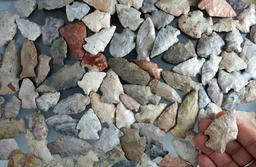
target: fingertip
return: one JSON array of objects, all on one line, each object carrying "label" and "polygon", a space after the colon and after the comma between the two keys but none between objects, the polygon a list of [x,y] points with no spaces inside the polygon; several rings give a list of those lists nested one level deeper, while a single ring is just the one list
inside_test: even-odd
[{"label": "fingertip", "polygon": [[207,140],[207,136],[203,135],[203,133],[198,133],[200,134],[195,135],[194,140],[195,146],[199,148],[199,149],[203,147],[204,147],[205,143]]},{"label": "fingertip", "polygon": [[209,119],[204,119],[200,121],[199,128],[200,132],[204,132],[208,127],[211,123],[213,121]]},{"label": "fingertip", "polygon": [[198,156],[198,163],[200,167],[215,167],[215,165],[209,157],[203,154],[202,154]]}]

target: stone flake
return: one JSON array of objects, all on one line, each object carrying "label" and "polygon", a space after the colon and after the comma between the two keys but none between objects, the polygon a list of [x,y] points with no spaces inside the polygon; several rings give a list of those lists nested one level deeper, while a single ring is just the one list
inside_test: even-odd
[{"label": "stone flake", "polygon": [[213,101],[216,105],[221,106],[223,99],[223,94],[218,84],[217,79],[213,78],[215,79],[211,79],[213,80],[209,81],[207,91],[208,95],[212,101],[212,103]]},{"label": "stone flake", "polygon": [[174,102],[174,103],[165,109],[162,113],[158,119],[158,125],[160,129],[165,131],[166,132],[167,132],[176,125],[176,120],[178,107],[178,103],[176,102]]},{"label": "stone flake", "polygon": [[48,135],[48,128],[45,121],[45,118],[41,113],[37,112],[33,112],[31,113],[27,116],[28,124],[28,128],[33,131],[32,132],[34,136],[37,140],[46,140],[46,139]]},{"label": "stone flake", "polygon": [[187,163],[185,163],[187,162],[177,157],[174,157],[170,155],[166,155],[160,162],[160,167],[192,167]]},{"label": "stone flake", "polygon": [[158,10],[155,6],[155,3],[159,0],[144,0],[143,3],[143,4],[141,9],[143,13],[151,13]]},{"label": "stone flake", "polygon": [[144,60],[134,60],[133,62],[137,65],[142,69],[146,71],[153,77],[156,79],[160,79],[160,77],[162,69],[160,68],[158,68],[158,64],[155,63],[150,61]]},{"label": "stone flake", "polygon": [[67,45],[65,41],[62,37],[60,37],[53,41],[53,42],[50,49],[51,56],[53,59],[52,63],[55,64],[61,65],[62,66],[64,65],[64,61],[67,56]]},{"label": "stone flake", "polygon": [[49,64],[52,58],[46,55],[43,54],[39,56],[38,59],[38,64],[36,68],[36,76],[35,81],[37,85],[40,85],[46,78],[50,70],[50,66]]},{"label": "stone flake", "polygon": [[120,100],[125,107],[130,110],[137,112],[139,110],[140,106],[140,104],[135,100],[131,97],[126,94],[122,94],[121,96],[120,94]]},{"label": "stone flake", "polygon": [[166,26],[171,23],[174,19],[174,16],[171,15],[161,10],[155,10],[157,11],[153,11],[152,14],[145,15],[147,16],[145,17],[150,17],[155,27],[158,29],[162,28]]},{"label": "stone flake", "polygon": [[4,114],[5,118],[13,118],[17,117],[17,116],[19,113],[21,106],[21,102],[16,96],[12,96],[10,100],[4,105]]},{"label": "stone flake", "polygon": [[201,85],[199,89],[199,95],[198,93],[199,98],[198,105],[199,105],[199,109],[205,108],[211,101],[208,96],[206,92],[204,87]]},{"label": "stone flake", "polygon": [[13,4],[15,8],[22,17],[29,17],[32,12],[36,9],[37,4],[36,0],[17,0],[13,1]]},{"label": "stone flake", "polygon": [[256,55],[255,57],[256,49],[256,44],[255,44],[248,39],[246,37],[243,47],[242,52],[240,56],[247,64],[247,67],[246,72],[251,73],[249,74],[253,76],[251,77],[255,77],[256,75]]},{"label": "stone flake", "polygon": [[183,14],[187,14],[189,12],[190,8],[190,6],[188,0],[159,0],[155,5],[159,8],[165,12],[170,14],[174,16],[179,16]]},{"label": "stone flake", "polygon": [[29,40],[34,41],[41,35],[41,29],[39,25],[26,19],[23,19],[19,18],[15,20],[17,21],[16,22],[18,27],[21,32],[22,35]]},{"label": "stone flake", "polygon": [[256,25],[255,25],[251,27],[250,34],[250,38],[255,44],[256,42]]},{"label": "stone flake", "polygon": [[[222,60],[219,66],[220,66],[219,69],[224,69],[228,71],[228,72],[239,71],[247,68],[247,65],[244,60],[239,57],[235,52],[225,52],[225,51],[221,54]],[[231,62],[233,63],[230,63]]]},{"label": "stone flake", "polygon": [[256,100],[256,82],[255,80],[251,80],[246,86],[245,89],[245,95],[243,100],[242,98],[242,103],[248,103],[253,101]]},{"label": "stone flake", "polygon": [[87,166],[86,167],[91,167],[95,166],[99,160],[96,153],[91,150],[84,156],[80,156],[77,160],[77,162],[76,167],[84,167],[86,166],[83,166],[86,164]]},{"label": "stone flake", "polygon": [[36,99],[36,103],[38,108],[39,109],[45,112],[46,112],[51,108],[55,106],[58,102],[60,98],[60,92],[54,92],[52,93],[45,93],[41,95],[41,96]]},{"label": "stone flake", "polygon": [[213,27],[214,31],[219,32],[230,32],[235,30],[238,24],[238,21],[236,20],[231,19],[233,18],[222,18],[224,19],[220,19],[217,23],[215,23]]},{"label": "stone flake", "polygon": [[42,167],[43,165],[43,163],[39,158],[32,154],[25,154],[23,153],[19,150],[14,150],[10,155],[8,165],[18,167],[25,167],[23,166],[30,167],[30,166],[37,167]]},{"label": "stone flake", "polygon": [[9,138],[11,139],[4,139],[0,140],[0,160],[8,160],[9,158],[9,157],[14,150],[18,150],[19,148],[15,139]]},{"label": "stone flake", "polygon": [[198,118],[199,120],[206,119],[215,119],[217,114],[222,111],[222,107],[221,109],[219,106],[214,103],[210,102],[207,106],[206,109],[201,109],[199,112]]},{"label": "stone flake", "polygon": [[89,12],[90,8],[87,4],[80,2],[74,1],[76,2],[74,2],[70,5],[66,5],[66,14],[68,21],[72,22],[76,19],[80,20]]},{"label": "stone flake", "polygon": [[13,119],[5,119],[0,121],[0,129],[1,127],[0,136],[0,140],[3,139],[13,138],[17,137],[18,134],[24,133],[26,128],[25,125],[25,121],[23,119],[13,118],[15,119],[11,118]]},{"label": "stone flake", "polygon": [[121,102],[117,105],[116,112],[116,126],[120,129],[124,127],[126,128],[130,128],[131,125],[136,121],[134,116],[133,112],[127,109],[126,108]]},{"label": "stone flake", "polygon": [[237,27],[241,32],[248,33],[250,32],[250,27],[255,24],[256,24],[256,11],[255,4],[251,4],[251,5],[238,15],[237,18],[239,21],[239,25]]},{"label": "stone flake", "polygon": [[142,6],[143,4],[143,0],[118,0],[119,3],[122,4],[129,6],[129,7],[132,6],[137,9],[139,10]]},{"label": "stone flake", "polygon": [[73,2],[75,0],[60,0],[56,1],[48,0],[37,0],[38,8],[41,9],[51,10],[61,8]]},{"label": "stone flake", "polygon": [[115,5],[117,4],[117,0],[82,0],[85,2],[96,9],[107,13],[110,13],[111,15],[115,13]]},{"label": "stone flake", "polygon": [[101,71],[105,70],[108,66],[108,64],[107,59],[105,55],[101,53],[96,54],[98,55],[93,55],[87,52],[86,52],[82,60],[81,65],[83,67],[85,67],[89,69],[89,71]]},{"label": "stone flake", "polygon": [[225,40],[227,43],[226,50],[230,52],[232,51],[241,52],[242,50],[241,44],[242,44],[244,40],[242,36],[239,31],[240,30],[235,29],[234,31],[227,33],[226,38],[225,36]]}]

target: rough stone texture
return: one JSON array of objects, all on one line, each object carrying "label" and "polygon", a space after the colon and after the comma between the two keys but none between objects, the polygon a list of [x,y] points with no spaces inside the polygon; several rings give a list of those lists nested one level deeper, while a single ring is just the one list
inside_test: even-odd
[{"label": "rough stone texture", "polygon": [[32,154],[25,154],[23,153],[19,150],[15,150],[10,154],[9,159],[8,166],[15,167],[13,166],[18,167],[25,167],[23,166],[29,167],[33,166],[34,167],[42,167],[43,165],[42,161],[39,158]]},{"label": "rough stone texture", "polygon": [[171,133],[175,136],[181,138],[185,138],[185,137],[189,130],[190,130],[193,128],[198,111],[198,91],[191,91],[186,97],[181,104],[178,110],[177,123],[175,127],[171,130]]},{"label": "rough stone texture", "polygon": [[37,91],[42,92],[54,92],[60,90],[64,90],[77,86],[77,81],[81,79],[85,71],[84,68],[81,67],[79,62],[76,63],[72,65],[66,65],[64,66],[56,72],[54,73],[45,80],[37,89]]},{"label": "rough stone texture", "polygon": [[209,139],[206,143],[206,146],[214,150],[219,152],[224,153],[226,148],[226,144],[237,139],[238,131],[238,129],[236,121],[236,116],[235,111],[226,111],[223,115],[213,121],[205,131],[204,133],[205,135],[209,135]]},{"label": "rough stone texture", "polygon": [[165,70],[161,73],[163,78],[167,84],[176,89],[178,89],[183,91],[187,93],[191,91],[193,89],[198,89],[199,87],[199,83],[192,80],[192,78],[188,76],[182,75],[171,71],[167,71]]},{"label": "rough stone texture", "polygon": [[76,166],[79,167],[84,167],[85,163],[88,167],[94,167],[92,166],[96,165],[99,160],[97,156],[97,154],[90,150],[85,156],[81,156],[78,158]]},{"label": "rough stone texture", "polygon": [[7,46],[4,54],[1,61],[0,72],[1,73],[0,78],[0,84],[1,82],[0,89],[0,95],[12,94],[19,90],[19,80],[18,76],[20,72],[20,64],[19,60],[20,60],[17,54],[17,48],[15,42],[16,41],[11,41]]},{"label": "rough stone texture", "polygon": [[167,50],[163,56],[163,60],[164,60],[168,63],[172,64],[176,64],[175,65],[183,62],[195,56],[194,54],[193,54],[187,49],[185,44],[179,42],[179,43],[173,45]]},{"label": "rough stone texture", "polygon": [[75,159],[69,158],[64,158],[62,159],[57,159],[56,161],[56,159],[51,162],[47,167],[55,167],[59,166],[64,167],[77,167],[75,166],[77,161]]},{"label": "rough stone texture", "polygon": [[109,13],[101,12],[97,10],[95,10],[95,11],[85,16],[82,20],[89,29],[94,32],[99,32],[101,29],[106,28],[110,28],[110,15]]},{"label": "rough stone texture", "polygon": [[230,4],[225,1],[227,0],[217,0],[213,1],[209,0],[203,0],[198,4],[198,8],[203,9],[201,10],[206,10],[209,15],[213,17],[232,17],[236,16],[236,12],[233,9]]},{"label": "rough stone texture", "polygon": [[20,76],[21,80],[23,78],[34,77],[36,76],[35,69],[38,63],[38,57],[36,48],[33,42],[34,41],[28,41],[30,40],[26,39],[25,40],[22,47],[20,56],[21,58],[21,62],[22,70]]},{"label": "rough stone texture", "polygon": [[95,140],[99,139],[98,131],[100,131],[102,127],[101,128],[101,124],[97,116],[95,115],[93,110],[91,109],[90,109],[83,115],[78,123],[76,128],[80,130],[79,135],[80,138],[87,140]]},{"label": "rough stone texture", "polygon": [[167,13],[168,13],[174,16],[180,16],[182,14],[187,14],[189,12],[190,8],[189,2],[186,0],[159,0],[155,5],[159,8]]},{"label": "rough stone texture", "polygon": [[83,140],[75,138],[76,137],[60,135],[56,140],[48,144],[47,146],[52,154],[59,154],[61,157],[74,156],[86,155],[86,153],[90,151],[92,147],[91,146],[89,143]]},{"label": "rough stone texture", "polygon": [[235,11],[237,13],[241,13],[239,12],[243,11],[246,6],[246,2],[245,4],[244,0],[240,1],[241,0],[226,0],[232,7]]},{"label": "rough stone texture", "polygon": [[242,53],[241,52],[240,57],[247,63],[247,67],[246,71],[249,73],[250,73],[251,76],[255,77],[256,75],[256,57],[254,53],[256,52],[256,44],[252,43],[251,41],[246,38],[243,46]]},{"label": "rough stone texture", "polygon": [[9,138],[11,139],[4,139],[0,140],[0,160],[8,160],[9,158],[9,157],[14,150],[18,150],[19,148],[15,140],[16,139]]},{"label": "rough stone texture", "polygon": [[86,44],[82,46],[85,50],[92,54],[98,54],[99,52],[103,52],[110,41],[111,40],[114,33],[116,29],[116,26],[111,26],[110,28],[106,28],[101,30],[101,31],[94,34],[89,37],[85,38]]},{"label": "rough stone texture", "polygon": [[164,155],[165,156],[167,153],[168,155],[168,151],[164,150],[163,145],[147,144],[146,147],[145,153],[151,160],[152,158],[154,162],[158,164],[160,163],[160,161]]},{"label": "rough stone texture", "polygon": [[[103,81],[101,85],[100,90],[102,93],[101,101],[107,103],[119,103],[119,96],[124,93],[124,91],[121,83],[118,76],[114,71],[110,69],[107,73],[106,76]],[[95,91],[94,89],[95,93],[97,90]]]},{"label": "rough stone texture", "polygon": [[155,27],[155,28],[159,29],[164,27],[171,23],[174,19],[174,16],[171,15],[161,10],[155,10],[157,11],[153,11],[151,14],[147,14],[146,17],[150,17]]},{"label": "rough stone texture", "polygon": [[188,60],[173,67],[173,71],[183,75],[191,76],[195,76],[200,73],[201,73],[201,69],[205,61],[205,59],[204,58],[200,59],[196,58],[198,57],[192,57],[194,58],[188,59]]},{"label": "rough stone texture", "polygon": [[205,62],[202,68],[201,72],[202,78],[201,76],[201,81],[203,85],[207,84],[213,77],[214,79],[214,77],[218,71],[220,62],[221,62],[222,58],[221,56],[217,56],[212,54],[213,55],[211,55],[209,60]]},{"label": "rough stone texture", "polygon": [[39,25],[26,19],[18,18],[17,17],[16,22],[18,27],[21,32],[22,35],[29,40],[34,41],[41,35],[41,29]]},{"label": "rough stone texture", "polygon": [[143,3],[142,8],[141,9],[143,13],[149,13],[159,10],[155,7],[155,3],[159,0],[144,0]]},{"label": "rough stone texture", "polygon": [[158,119],[158,125],[160,129],[165,131],[166,132],[167,132],[176,125],[176,121],[178,106],[178,104],[179,103],[175,102],[164,110]]},{"label": "rough stone texture", "polygon": [[128,29],[124,29],[122,33],[116,33],[114,34],[112,39],[110,43],[110,49],[109,47],[110,54],[114,57],[123,57],[130,53],[135,47],[135,33]]},{"label": "rough stone texture", "polygon": [[227,93],[232,89],[237,92],[241,90],[244,86],[248,84],[248,82],[240,72],[235,72],[229,73],[224,71],[224,70],[220,70],[218,76],[218,82],[221,88],[224,93]]},{"label": "rough stone texture", "polygon": [[126,59],[120,58],[113,58],[109,59],[109,65],[112,70],[118,74],[120,78],[129,83],[134,84],[143,85],[147,85],[150,79],[150,77],[148,73],[138,67],[136,64],[128,62]]},{"label": "rough stone texture", "polygon": [[125,5],[119,4],[117,4],[116,7],[117,14],[120,22],[121,24],[124,28],[128,28],[134,31],[136,31],[140,25],[144,20],[141,17],[140,19],[141,13],[139,11],[131,7]]},{"label": "rough stone texture", "polygon": [[130,110],[137,112],[139,110],[140,106],[140,104],[134,99],[126,94],[122,94],[121,96],[120,94],[120,100],[125,107]]},{"label": "rough stone texture", "polygon": [[59,19],[52,17],[47,17],[45,20],[45,24],[41,27],[42,35],[43,44],[46,45],[51,45],[52,41],[55,39],[59,37],[59,33],[58,30],[64,23],[65,22],[61,19]]},{"label": "rough stone texture", "polygon": [[190,165],[183,160],[177,157],[174,157],[170,155],[166,155],[160,162],[160,167],[190,167]]},{"label": "rough stone texture", "polygon": [[134,60],[133,62],[137,65],[142,69],[146,71],[153,77],[156,79],[160,79],[160,77],[162,69],[160,68],[158,68],[158,64],[155,63],[150,61],[144,60]]},{"label": "rough stone texture", "polygon": [[115,105],[107,103],[105,103],[101,102],[100,97],[101,96],[94,92],[91,92],[90,94],[91,106],[93,110],[98,117],[102,123],[105,122],[109,124],[114,122],[115,114],[115,109],[116,111]]},{"label": "rough stone texture", "polygon": [[98,55],[93,55],[87,52],[84,56],[81,63],[81,66],[84,67],[88,68],[91,71],[101,71],[105,70],[108,66],[108,64],[107,59],[105,55],[101,53],[96,54]]},{"label": "rough stone texture", "polygon": [[235,29],[234,31],[227,33],[226,37],[225,38],[226,44],[227,42],[226,49],[226,50],[230,52],[232,51],[241,52],[242,50],[241,44],[242,44],[244,40],[242,36],[239,31],[240,30]]},{"label": "rough stone texture", "polygon": [[33,83],[30,79],[24,78],[26,79],[23,79],[18,96],[19,98],[20,100],[21,98],[22,104],[22,108],[25,109],[35,109],[37,108],[35,100],[35,99],[40,95],[36,92],[35,87]]},{"label": "rough stone texture", "polygon": [[146,138],[139,135],[139,130],[137,129],[129,129],[125,128],[124,131],[124,136],[122,136],[120,140],[121,140],[121,145],[124,151],[127,158],[128,159],[134,161],[140,161],[141,157],[144,152],[146,145]]},{"label": "rough stone texture", "polygon": [[90,103],[90,100],[88,96],[85,96],[79,93],[76,93],[62,100],[54,107],[53,112],[59,114],[75,114],[83,112],[88,104]]},{"label": "rough stone texture", "polygon": [[212,79],[208,84],[208,86],[207,91],[208,95],[212,101],[213,102],[219,106],[221,106],[223,99],[223,94],[218,84],[217,79]]},{"label": "rough stone texture", "polygon": [[242,88],[239,92],[231,91],[229,93],[224,95],[223,102],[221,107],[225,110],[231,110],[236,108],[239,103],[240,105],[240,100],[243,99],[243,98],[245,94],[245,88]]},{"label": "rough stone texture", "polygon": [[144,105],[140,107],[140,111],[135,115],[136,120],[141,123],[149,123],[153,124],[154,122],[159,116],[162,112],[166,106],[168,104],[162,103],[161,103],[157,105],[147,104],[149,105]]},{"label": "rough stone texture", "polygon": [[221,53],[221,49],[225,44],[225,42],[223,40],[217,33],[213,32],[212,35],[208,36],[204,34],[203,36],[202,34],[202,38],[199,39],[197,46],[197,52],[199,56],[205,58],[209,58],[211,54],[212,55],[216,56],[219,55]]},{"label": "rough stone texture", "polygon": [[85,2],[96,9],[107,13],[114,14],[115,12],[115,5],[117,4],[117,0],[82,0]]},{"label": "rough stone texture", "polygon": [[151,52],[152,48],[154,44],[155,38],[155,30],[154,25],[151,19],[148,17],[142,24],[138,31],[136,41],[136,47],[137,55],[138,53],[137,59],[144,59],[149,60],[149,56]]},{"label": "rough stone texture", "polygon": [[245,95],[243,100],[242,98],[242,103],[248,103],[253,101],[256,100],[256,82],[255,80],[251,80],[246,86],[245,89]]},{"label": "rough stone texture", "polygon": [[68,45],[69,51],[74,55],[76,59],[81,60],[84,56],[85,52],[83,48],[83,46],[85,43],[85,41],[84,40],[87,34],[86,31],[86,27],[84,23],[82,22],[77,22],[75,23],[68,24],[64,26],[62,26],[59,30],[59,32],[63,38],[64,38]]},{"label": "rough stone texture", "polygon": [[[225,51],[221,54],[222,60],[219,66],[219,69],[224,69],[229,72],[238,71],[242,70],[247,68],[247,65],[244,60],[239,57],[235,52],[225,52]],[[233,63],[230,63],[231,62]]]},{"label": "rough stone texture", "polygon": [[199,89],[199,95],[198,93],[199,98],[198,105],[199,105],[199,109],[205,108],[211,101],[208,96],[206,92],[204,87],[201,85]]},{"label": "rough stone texture", "polygon": [[255,4],[251,4],[251,5],[238,15],[237,20],[238,18],[239,22],[238,29],[243,32],[245,33],[249,33],[250,31],[250,27],[255,24],[256,24],[256,11]]},{"label": "rough stone texture", "polygon": [[179,104],[182,100],[178,93],[177,93],[175,89],[174,89],[168,85],[164,83],[159,81],[160,80],[153,79],[148,85],[151,89],[151,91],[157,95],[158,95],[166,99],[167,100],[169,100],[173,102],[178,102]]},{"label": "rough stone texture", "polygon": [[80,20],[89,12],[90,8],[87,4],[80,2],[76,2],[76,1],[71,4],[73,5],[66,5],[66,14],[68,21],[72,22],[76,19]]},{"label": "rough stone texture", "polygon": [[46,78],[50,70],[50,66],[49,64],[52,58],[46,55],[43,54],[39,56],[38,59],[38,64],[36,68],[36,74],[35,81],[37,85],[37,86],[41,84]]},{"label": "rough stone texture", "polygon": [[238,24],[238,21],[236,20],[231,19],[233,18],[222,18],[224,19],[220,19],[217,23],[215,23],[213,27],[214,31],[219,32],[230,32],[235,30]]},{"label": "rough stone texture", "polygon": [[134,161],[122,160],[118,162],[113,165],[112,167],[132,167],[136,166],[136,163]]},{"label": "rough stone texture", "polygon": [[48,128],[46,124],[44,116],[38,112],[34,112],[30,113],[27,117],[28,123],[28,127],[32,132],[34,136],[37,140],[46,140],[46,139],[48,135]]},{"label": "rough stone texture", "polygon": [[158,167],[158,165],[153,161],[145,154],[143,154],[143,155],[140,162],[138,163],[136,167]]},{"label": "rough stone texture", "polygon": [[15,138],[18,134],[23,133],[24,133],[26,128],[25,127],[25,121],[22,119],[6,119],[1,121],[0,122],[0,129],[1,127],[0,135],[0,139],[2,139]]},{"label": "rough stone texture", "polygon": [[15,0],[17,1],[13,1],[13,4],[15,8],[22,17],[29,17],[29,16],[35,9],[37,5],[37,4],[36,0]]},{"label": "rough stone texture", "polygon": [[64,60],[67,56],[67,45],[65,41],[62,37],[60,37],[53,41],[53,42],[50,49],[51,56],[53,59],[52,64],[53,62],[53,64],[64,65]]},{"label": "rough stone texture", "polygon": [[0,47],[4,46],[7,42],[11,41],[15,35],[17,31],[17,27],[15,23],[16,18],[18,18],[17,15],[11,13],[7,11],[4,11],[0,12],[0,23],[1,21],[0,30],[1,34],[0,35]]},{"label": "rough stone texture", "polygon": [[39,109],[45,112],[46,112],[51,108],[55,106],[58,102],[60,98],[60,92],[54,92],[52,93],[47,93],[43,94],[39,97],[36,99],[36,103],[38,108]]},{"label": "rough stone texture", "polygon": [[95,145],[95,149],[100,153],[106,153],[112,150],[118,145],[120,144],[120,140],[119,137],[122,136],[122,132],[112,124],[109,124],[109,127],[103,129],[101,133],[100,138],[96,143]]},{"label": "rough stone texture", "polygon": [[206,119],[215,119],[217,114],[222,111],[222,107],[221,109],[219,106],[214,103],[210,102],[207,106],[206,109],[201,109],[199,112],[198,118],[199,120]]},{"label": "rough stone texture", "polygon": [[106,75],[106,73],[104,72],[96,72],[93,71],[85,73],[82,79],[83,80],[81,80],[77,82],[79,87],[83,90],[86,95],[89,95],[91,91],[97,92],[103,80]]},{"label": "rough stone texture", "polygon": [[65,6],[73,2],[75,0],[61,0],[57,1],[47,0],[37,0],[38,8],[41,9],[51,10],[64,7]]},{"label": "rough stone texture", "polygon": [[129,7],[132,6],[137,9],[140,9],[141,8],[143,4],[143,0],[118,0],[119,3],[122,4],[129,6]]},{"label": "rough stone texture", "polygon": [[127,109],[126,108],[121,102],[117,105],[116,114],[116,126],[120,129],[124,127],[126,128],[130,128],[131,125],[136,121],[134,116],[133,112]]},{"label": "rough stone texture", "polygon": [[8,102],[6,102],[6,104],[4,106],[4,114],[5,118],[15,118],[19,113],[21,106],[21,102],[16,96],[12,96]]},{"label": "rough stone texture", "polygon": [[131,85],[125,84],[127,85],[123,85],[123,86],[125,93],[133,98],[138,102],[143,105],[145,105],[149,103],[154,104],[159,104],[161,97],[156,95],[152,94],[150,87],[146,86],[135,85]]},{"label": "rough stone texture", "polygon": [[204,17],[202,12],[198,10],[190,12],[188,14],[184,15],[181,16],[178,21],[178,25],[181,30],[182,31],[186,34],[193,38],[201,38],[202,34],[205,33],[208,35],[209,35],[212,33],[213,29],[213,22],[211,18],[212,17],[206,18]]},{"label": "rough stone texture", "polygon": [[158,55],[159,55],[165,51],[171,46],[180,40],[176,37],[179,35],[180,35],[180,31],[177,29],[171,26],[166,26],[166,27],[161,29],[158,33],[155,40],[153,48],[151,52],[151,53],[150,57],[152,58]]},{"label": "rough stone texture", "polygon": [[250,34],[250,38],[255,44],[256,42],[256,25],[255,25],[251,27]]}]

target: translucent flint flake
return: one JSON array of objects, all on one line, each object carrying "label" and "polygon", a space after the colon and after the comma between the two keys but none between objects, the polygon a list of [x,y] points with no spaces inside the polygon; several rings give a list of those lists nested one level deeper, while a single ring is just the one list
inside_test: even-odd
[{"label": "translucent flint flake", "polygon": [[35,81],[37,85],[40,85],[46,78],[50,70],[50,66],[49,64],[52,58],[46,55],[43,54],[39,56],[38,59],[38,65],[36,69],[36,76]]},{"label": "translucent flint flake", "polygon": [[32,41],[35,41],[41,34],[41,29],[39,25],[26,19],[24,19],[18,18],[20,19],[16,19],[16,22],[18,27],[21,32],[22,35],[26,38]]},{"label": "translucent flint flake", "polygon": [[176,120],[178,107],[178,103],[176,102],[174,103],[165,109],[164,110],[158,119],[158,124],[160,129],[165,131],[166,132],[167,132],[176,125]]},{"label": "translucent flint flake", "polygon": [[156,79],[160,79],[160,74],[162,70],[161,68],[158,68],[158,64],[155,63],[150,61],[144,60],[134,60],[133,62],[137,65],[142,69],[146,71],[153,77]]},{"label": "translucent flint flake", "polygon": [[227,33],[226,38],[225,36],[225,40],[227,43],[226,50],[230,52],[231,51],[241,52],[242,50],[241,44],[242,44],[244,40],[242,36],[239,31],[240,30],[235,29],[234,31]]},{"label": "translucent flint flake", "polygon": [[21,102],[16,96],[12,96],[10,100],[4,105],[4,116],[7,118],[15,118],[19,113],[21,106]]},{"label": "translucent flint flake", "polygon": [[50,108],[55,106],[58,102],[60,98],[60,92],[55,92],[51,93],[47,93],[43,94],[39,97],[36,99],[37,107],[41,110],[45,112],[47,112]]},{"label": "translucent flint flake", "polygon": [[115,5],[117,4],[117,0],[82,0],[85,2],[96,9],[104,12],[110,13],[111,15],[115,13]]},{"label": "translucent flint flake", "polygon": [[207,91],[208,95],[212,101],[212,103],[213,101],[216,105],[221,106],[223,99],[223,94],[218,84],[217,79],[212,79],[208,84],[208,86]]},{"label": "translucent flint flake", "polygon": [[168,13],[175,16],[180,16],[181,14],[185,14],[189,12],[190,8],[188,0],[159,0],[156,4],[156,6],[167,13]]},{"label": "translucent flint flake", "polygon": [[61,8],[69,4],[70,3],[71,3],[75,0],[63,0],[59,1],[43,0],[37,0],[38,8],[41,9],[51,10]]},{"label": "translucent flint flake", "polygon": [[72,22],[73,21],[76,19],[80,20],[89,12],[90,8],[87,4],[80,2],[74,2],[70,5],[66,5],[66,14],[68,21]]},{"label": "translucent flint flake", "polygon": [[174,16],[171,15],[161,10],[157,10],[153,12],[151,13],[153,14],[149,14],[145,16],[148,17],[150,17],[155,27],[158,29],[162,28],[166,26],[171,23],[174,19]]},{"label": "translucent flint flake", "polygon": [[48,128],[46,124],[44,116],[38,112],[33,112],[27,116],[28,122],[28,126],[32,131],[33,134],[37,140],[45,140],[47,138],[48,134]]},{"label": "translucent flint flake", "polygon": [[140,104],[134,99],[126,94],[122,94],[121,96],[120,94],[120,100],[127,109],[137,112],[139,109],[140,108]]},{"label": "translucent flint flake", "polygon": [[108,69],[108,64],[107,59],[105,55],[101,53],[99,53],[96,55],[91,54],[87,52],[84,56],[82,60],[81,65],[83,67],[85,67],[89,69],[89,71],[102,71],[106,69],[107,67]]},{"label": "translucent flint flake", "polygon": [[14,150],[18,150],[19,148],[15,140],[16,139],[9,138],[11,139],[4,139],[0,140],[0,160],[8,160],[9,158],[9,157]]},{"label": "translucent flint flake", "polygon": [[52,62],[53,64],[64,65],[64,60],[67,56],[67,45],[64,39],[61,37],[62,38],[58,38],[55,40],[53,42],[50,49],[51,57],[52,55],[53,60]]},{"label": "translucent flint flake", "polygon": [[117,106],[116,113],[116,126],[119,128],[124,128],[122,127],[130,128],[131,125],[136,121],[134,116],[133,112],[129,110],[120,102]]}]

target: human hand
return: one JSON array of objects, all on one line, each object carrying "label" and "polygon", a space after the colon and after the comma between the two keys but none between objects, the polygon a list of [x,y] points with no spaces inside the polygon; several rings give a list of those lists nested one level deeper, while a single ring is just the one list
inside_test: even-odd
[{"label": "human hand", "polygon": [[196,147],[202,151],[202,153],[198,158],[198,162],[200,166],[201,167],[237,167],[241,166],[256,167],[256,129],[251,127],[248,125],[238,120],[237,122],[238,128],[238,136],[236,141],[233,141],[227,144],[225,153],[222,154],[211,149],[205,146],[205,144],[208,139],[208,138],[205,134],[204,136],[204,131],[205,131],[212,121],[213,120],[207,119],[200,121],[199,128],[199,132],[194,138],[195,143]]}]

